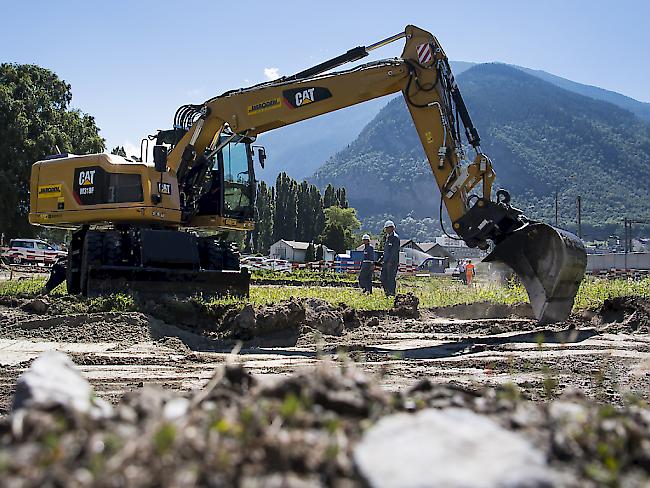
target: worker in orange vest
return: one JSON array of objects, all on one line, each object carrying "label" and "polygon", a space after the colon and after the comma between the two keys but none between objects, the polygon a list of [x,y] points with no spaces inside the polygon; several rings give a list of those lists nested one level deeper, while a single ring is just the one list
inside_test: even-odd
[{"label": "worker in orange vest", "polygon": [[466,282],[468,286],[471,286],[472,280],[475,275],[475,265],[473,265],[471,260],[468,260],[466,266],[465,264],[466,272]]}]

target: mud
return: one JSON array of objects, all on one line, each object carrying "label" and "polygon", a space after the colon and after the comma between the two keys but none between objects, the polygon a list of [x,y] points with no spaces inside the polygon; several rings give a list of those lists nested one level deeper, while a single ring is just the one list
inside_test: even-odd
[{"label": "mud", "polygon": [[[567,322],[541,327],[528,317],[528,306],[464,305],[427,310],[414,308],[418,315],[413,317],[413,301],[404,301],[409,317],[392,311],[356,311],[344,305],[332,306],[319,299],[293,300],[264,307],[210,307],[190,300],[149,302],[139,306],[141,311],[73,313],[82,305],[78,299],[65,297],[46,300],[47,310],[27,304],[33,299],[0,299],[0,385],[0,415],[7,414],[13,380],[42,351],[53,349],[67,352],[76,359],[100,396],[116,403],[123,394],[139,385],[156,384],[180,391],[192,390],[205,384],[212,370],[227,359],[234,348],[249,369],[264,378],[282,377],[301,368],[315,368],[323,359],[355,361],[362,370],[381,375],[382,386],[389,390],[406,389],[424,377],[437,383],[495,387],[509,383],[517,386],[524,397],[543,402],[571,388],[578,388],[594,400],[622,405],[634,398],[650,401],[650,338],[647,334],[648,300],[628,297],[605,302],[601,309],[589,314],[574,314]],[[94,311],[109,306],[101,302]]]},{"label": "mud", "polygon": [[402,392],[387,392],[375,376],[365,374],[356,366],[348,363],[342,368],[324,361],[312,370],[299,372],[270,383],[235,363],[217,369],[203,388],[182,395],[157,387],[136,388],[100,417],[84,414],[64,403],[51,407],[28,406],[0,420],[0,454],[4,482],[11,486],[283,486],[365,486],[366,476],[354,461],[355,449],[366,431],[382,419],[397,413],[408,415],[431,409],[442,412],[461,409],[491,420],[499,431],[511,431],[543,454],[543,470],[552,474],[555,486],[640,486],[650,482],[650,409],[636,405],[617,408],[592,401],[577,392],[567,392],[559,398],[542,404],[525,401],[513,387],[473,388],[450,384],[441,385],[424,378]]},{"label": "mud", "polygon": [[650,301],[636,298],[637,297],[617,297],[606,300],[592,319],[593,323],[598,326],[600,330],[612,333],[633,333],[648,334],[650,331]]}]

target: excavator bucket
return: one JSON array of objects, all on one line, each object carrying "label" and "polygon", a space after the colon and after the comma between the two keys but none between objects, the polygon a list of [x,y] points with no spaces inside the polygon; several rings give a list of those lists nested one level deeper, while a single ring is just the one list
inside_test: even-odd
[{"label": "excavator bucket", "polygon": [[586,268],[586,252],[582,241],[576,236],[566,231],[541,223],[531,223],[511,234],[498,244],[494,249],[483,261],[493,261],[506,263],[517,274],[527,291],[534,314],[540,323],[551,323],[565,320],[570,314],[578,289]]}]

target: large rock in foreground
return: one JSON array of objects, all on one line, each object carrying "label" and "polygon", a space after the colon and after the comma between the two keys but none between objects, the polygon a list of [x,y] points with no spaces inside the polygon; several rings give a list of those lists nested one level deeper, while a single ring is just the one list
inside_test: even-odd
[{"label": "large rock in foreground", "polygon": [[467,410],[454,408],[440,410],[428,409],[414,415],[398,414],[383,418],[367,432],[355,450],[355,460],[362,474],[372,487],[377,488],[441,486],[449,488],[474,487],[528,487],[551,486],[553,477],[546,464],[545,455],[524,438],[499,426],[494,420]]}]

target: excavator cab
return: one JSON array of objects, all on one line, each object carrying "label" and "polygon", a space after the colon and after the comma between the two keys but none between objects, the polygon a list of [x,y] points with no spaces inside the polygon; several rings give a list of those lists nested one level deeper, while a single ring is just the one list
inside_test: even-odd
[{"label": "excavator cab", "polygon": [[222,135],[220,143],[221,149],[213,155],[211,161],[212,165],[205,186],[203,194],[199,201],[198,216],[213,215],[221,216],[227,219],[235,219],[239,221],[251,220],[254,215],[255,180],[252,139],[241,136],[228,136]]}]

